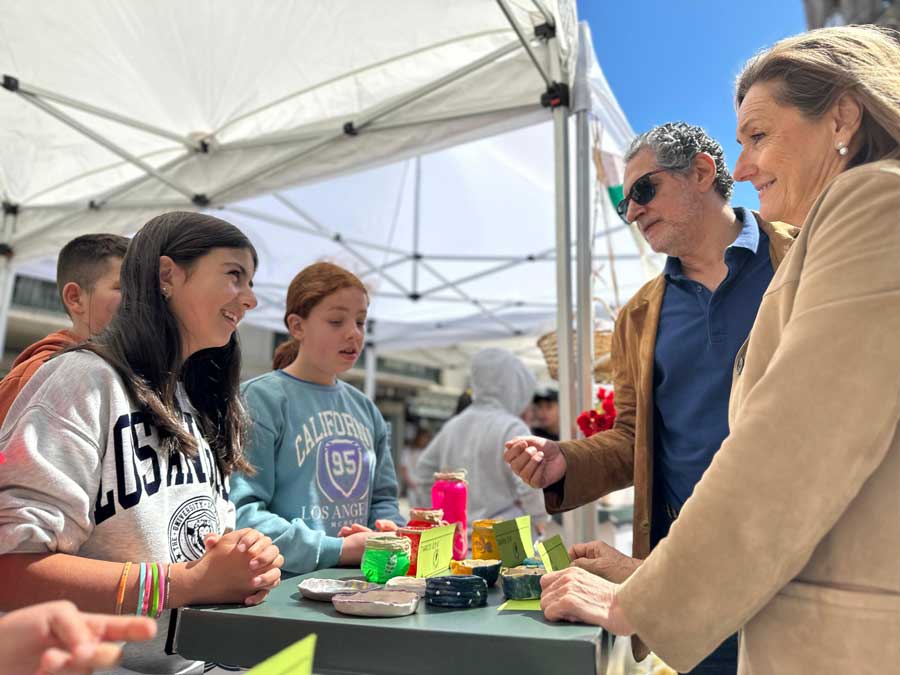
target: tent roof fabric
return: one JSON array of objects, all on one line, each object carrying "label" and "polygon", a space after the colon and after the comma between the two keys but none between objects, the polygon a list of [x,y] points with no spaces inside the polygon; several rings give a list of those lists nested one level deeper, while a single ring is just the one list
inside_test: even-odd
[{"label": "tent roof fabric", "polygon": [[[16,266],[46,276],[47,260],[71,237],[87,231],[132,232],[159,211],[214,208],[247,230],[261,252],[259,324],[279,326],[284,288],[302,264],[336,251],[310,245],[297,228],[333,230],[387,248],[410,249],[412,222],[421,223],[420,251],[434,255],[497,254],[514,257],[553,247],[552,152],[546,123],[551,114],[538,102],[547,86],[496,1],[456,0],[450,4],[415,0],[252,0],[224,7],[213,0],[99,3],[89,0],[29,3],[0,0],[0,73],[14,78],[0,94],[0,194],[18,213],[4,217],[3,238],[14,247]],[[472,280],[462,294],[451,286],[431,298],[433,304],[391,309],[391,293],[402,297],[418,274],[425,290],[478,273],[488,262],[432,260],[430,269],[387,253],[361,258],[338,246],[356,270],[377,280],[375,313],[382,312],[381,335],[409,335],[405,321],[444,322],[443,335],[489,337],[503,323],[473,316],[473,299],[490,297],[499,288]],[[530,36],[550,12],[556,28],[560,77],[572,86],[578,47],[575,0],[505,0],[514,21]],[[589,73],[593,114],[599,122],[605,158],[620,158],[632,131],[594,60]],[[508,276],[499,289],[518,288],[529,307],[500,292],[492,308],[508,314],[506,331],[534,331],[536,316],[552,316],[552,284],[541,293]],[[547,72],[555,54],[544,40],[530,39],[533,52]],[[451,225],[435,222],[453,201],[466,206]],[[371,269],[390,263],[403,288]],[[629,232],[620,232],[618,246],[634,254]],[[540,262],[546,269],[541,278],[553,281],[552,264]],[[409,158],[424,155],[415,173]]]}]

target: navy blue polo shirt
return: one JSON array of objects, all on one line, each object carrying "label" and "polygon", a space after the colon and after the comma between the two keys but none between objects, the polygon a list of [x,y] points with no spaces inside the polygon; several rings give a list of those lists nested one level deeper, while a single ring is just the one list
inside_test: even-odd
[{"label": "navy blue polo shirt", "polygon": [[768,237],[760,228],[749,210],[735,208],[735,214],[744,224],[735,241],[726,249],[724,259],[728,269],[727,276],[714,292],[683,274],[680,259],[669,257],[664,270],[666,285],[657,334],[654,361],[654,473],[652,546],[668,533],[669,519],[664,516],[666,504],[677,512],[688,498],[728,433],[728,405],[734,359],[752,327],[764,292],[773,276]]}]

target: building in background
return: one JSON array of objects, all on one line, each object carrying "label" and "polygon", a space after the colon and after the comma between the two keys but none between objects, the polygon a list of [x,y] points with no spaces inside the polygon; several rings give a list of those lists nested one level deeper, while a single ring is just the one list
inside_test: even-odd
[{"label": "building in background", "polygon": [[804,4],[808,29],[855,24],[876,24],[885,25],[900,30],[900,1],[896,0],[804,0]]}]

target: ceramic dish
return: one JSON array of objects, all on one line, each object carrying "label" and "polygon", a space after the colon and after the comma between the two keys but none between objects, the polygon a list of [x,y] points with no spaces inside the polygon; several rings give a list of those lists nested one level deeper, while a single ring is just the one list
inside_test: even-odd
[{"label": "ceramic dish", "polygon": [[392,578],[385,583],[385,590],[400,590],[414,592],[420,597],[424,597],[426,588],[426,579],[404,576]]},{"label": "ceramic dish", "polygon": [[340,594],[351,594],[366,591],[373,591],[382,587],[378,585],[357,579],[343,579],[309,578],[298,584],[298,589],[305,598],[320,601],[331,601],[334,596]]},{"label": "ceramic dish", "polygon": [[350,615],[373,617],[393,617],[410,615],[416,611],[419,601],[419,597],[415,592],[405,591],[376,590],[348,595],[335,595],[332,599],[332,603],[338,612]]}]

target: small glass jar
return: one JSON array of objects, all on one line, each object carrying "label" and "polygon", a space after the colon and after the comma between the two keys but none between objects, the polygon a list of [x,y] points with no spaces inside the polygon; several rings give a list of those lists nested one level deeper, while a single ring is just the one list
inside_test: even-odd
[{"label": "small glass jar", "polygon": [[494,524],[501,522],[499,519],[482,519],[473,522],[472,545],[472,558],[476,560],[491,560],[500,558],[499,551],[495,535],[493,529]]},{"label": "small glass jar", "polygon": [[410,518],[407,526],[412,527],[420,527],[437,526],[443,524],[443,509],[410,508]]},{"label": "small glass jar", "polygon": [[418,527],[412,526],[402,527],[397,530],[397,534],[401,537],[407,538],[410,542],[410,562],[407,574],[409,576],[416,576],[417,570],[417,555],[422,533],[435,525],[429,525],[427,526]]},{"label": "small glass jar", "polygon": [[411,543],[408,538],[391,534],[368,537],[361,563],[361,570],[367,580],[374,583],[384,583],[389,579],[407,574],[410,563]]},{"label": "small glass jar", "polygon": [[432,509],[443,509],[444,517],[448,524],[455,524],[457,528],[454,536],[453,549],[453,559],[458,560],[464,559],[468,551],[467,516],[467,489],[466,474],[464,470],[445,472],[435,472],[434,477],[435,481],[432,487]]}]

